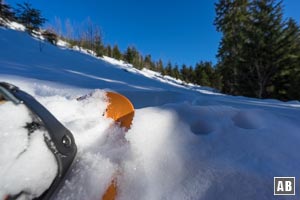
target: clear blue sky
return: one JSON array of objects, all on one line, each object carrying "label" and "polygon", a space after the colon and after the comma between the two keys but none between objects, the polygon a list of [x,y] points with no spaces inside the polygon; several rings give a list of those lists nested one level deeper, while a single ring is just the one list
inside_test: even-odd
[{"label": "clear blue sky", "polygon": [[[118,44],[121,50],[125,50],[128,45],[134,45],[143,55],[147,54],[151,54],[154,59],[162,58],[165,63],[170,60],[172,63],[192,65],[201,60],[216,62],[216,55],[221,34],[216,32],[213,22],[215,16],[214,5],[215,0],[154,0],[150,1],[136,0],[55,0],[48,1],[35,0],[25,0],[36,8],[41,10],[43,15],[49,20],[48,23],[54,24],[55,17],[61,18],[63,24],[66,19],[70,19],[73,24],[80,24],[89,17],[95,23],[101,27],[105,44]],[[284,5],[285,17],[293,17],[296,21],[300,22],[300,0],[284,0]],[[25,2],[22,0],[4,0],[10,5],[15,6],[15,4]]]}]

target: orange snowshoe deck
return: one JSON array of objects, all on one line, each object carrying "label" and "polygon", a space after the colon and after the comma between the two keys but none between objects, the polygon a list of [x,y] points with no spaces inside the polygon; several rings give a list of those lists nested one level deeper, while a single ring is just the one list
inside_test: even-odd
[{"label": "orange snowshoe deck", "polygon": [[[134,115],[134,108],[131,102],[124,96],[120,94],[112,92],[107,92],[107,96],[109,104],[106,111],[105,116],[109,118],[111,118],[116,122],[122,127],[125,127],[127,131],[131,126]],[[113,177],[111,183],[104,194],[102,198],[102,200],[115,200],[118,192],[117,183],[116,177]]]}]

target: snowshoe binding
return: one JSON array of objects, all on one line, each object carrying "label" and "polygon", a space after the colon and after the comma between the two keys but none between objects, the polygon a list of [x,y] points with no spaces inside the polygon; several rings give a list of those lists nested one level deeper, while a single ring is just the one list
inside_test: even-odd
[{"label": "snowshoe binding", "polygon": [[[14,194],[5,194],[2,198],[0,190],[0,199],[3,198],[6,200],[15,199],[29,199],[33,198],[46,200],[51,198],[59,189],[76,155],[77,149],[74,138],[71,132],[60,123],[48,110],[30,95],[17,87],[11,84],[3,82],[0,82],[0,106],[4,106],[5,102],[12,102],[15,106],[21,105],[25,105],[28,109],[32,118],[32,122],[27,124],[25,127],[28,131],[28,135],[38,129],[44,129],[48,134],[44,134],[44,141],[47,147],[55,158],[57,166],[57,171],[56,176],[50,184],[50,187],[45,190],[40,196],[33,196],[26,191],[20,191]],[[6,124],[1,124],[0,126],[4,126]]]}]

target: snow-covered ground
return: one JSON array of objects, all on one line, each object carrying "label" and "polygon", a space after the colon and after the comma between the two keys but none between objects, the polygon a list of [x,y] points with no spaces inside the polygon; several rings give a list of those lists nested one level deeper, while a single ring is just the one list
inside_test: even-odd
[{"label": "snow-covered ground", "polygon": [[[78,155],[67,180],[56,199],[99,199],[111,181],[111,176],[118,176],[118,199],[143,199],[147,200],[170,199],[276,199],[273,195],[273,176],[296,176],[296,197],[300,195],[299,188],[300,170],[300,156],[298,152],[300,147],[300,103],[296,101],[286,103],[275,100],[262,100],[224,95],[207,88],[183,83],[170,77],[163,77],[158,73],[147,70],[140,71],[123,62],[106,57],[102,59],[66,47],[64,42],[59,48],[31,37],[23,32],[0,27],[0,80],[15,84],[32,95],[54,114],[74,135],[78,148]],[[7,120],[7,108],[4,103],[0,107],[0,176],[0,196],[15,189],[15,184],[41,188],[42,186],[33,180],[37,176],[44,178],[44,170],[36,174],[26,173],[21,176],[20,158],[16,154],[10,156],[2,145],[6,144],[8,133],[20,133],[21,122],[25,123],[27,118],[18,115],[19,121]],[[112,120],[106,119],[101,115],[107,106],[104,96],[106,90],[118,91],[128,97],[136,107],[136,111],[132,127],[124,137],[121,130],[112,124]],[[77,101],[76,98],[94,91],[93,97],[83,101]],[[43,157],[43,147],[37,146],[36,155]],[[9,168],[5,164],[7,159],[15,168]],[[28,140],[20,134],[21,140]],[[25,146],[18,146],[20,152]],[[39,191],[30,191],[38,195]],[[290,199],[286,196],[280,199]]]}]

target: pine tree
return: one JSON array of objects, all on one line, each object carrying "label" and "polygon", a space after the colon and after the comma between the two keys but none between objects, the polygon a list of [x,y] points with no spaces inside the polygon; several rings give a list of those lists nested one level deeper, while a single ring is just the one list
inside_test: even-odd
[{"label": "pine tree", "polygon": [[219,0],[219,2],[215,4],[216,8],[216,17],[214,23],[216,26],[217,31],[222,32],[222,37],[217,55],[218,59],[218,69],[222,74],[223,77],[222,80],[224,86],[223,88],[223,92],[233,94],[237,94],[239,86],[238,85],[238,70],[240,66],[240,63],[243,59],[242,52],[243,46],[246,40],[244,33],[245,26],[249,17],[248,8],[249,3],[248,0]]},{"label": "pine tree", "polygon": [[139,68],[139,67],[142,63],[141,64],[142,60],[139,52],[135,47],[132,47],[131,51],[132,49],[133,59],[132,64],[134,67]]},{"label": "pine tree", "polygon": [[300,41],[300,29],[298,24],[293,19],[289,19],[286,24],[286,28],[284,30],[284,41],[283,47],[286,47],[281,50],[285,52],[282,54],[286,56],[281,59],[283,66],[280,71],[281,72],[276,74],[272,81],[274,85],[272,91],[275,97],[285,100],[294,99],[300,99]]},{"label": "pine tree", "polygon": [[114,45],[112,52],[113,59],[114,58],[118,60],[121,60],[122,59],[122,55],[117,45]]},{"label": "pine tree", "polygon": [[274,95],[273,83],[272,79],[284,69],[285,64],[285,58],[287,56],[287,51],[290,47],[286,40],[287,39],[284,33],[283,13],[281,2],[276,3],[276,0],[254,0],[249,10],[251,13],[250,24],[247,28],[247,36],[248,42],[245,48],[245,62],[243,64],[244,70],[239,74],[243,74],[240,80],[240,94],[262,98],[273,97]]},{"label": "pine tree", "polygon": [[220,91],[221,91],[223,87],[222,82],[222,76],[220,72],[216,66],[214,66],[213,69],[213,73],[211,77],[210,76],[211,87],[216,89]]},{"label": "pine tree", "polygon": [[46,21],[46,19],[42,17],[41,11],[37,9],[32,8],[32,5],[26,2],[22,4],[17,4],[18,8],[16,11],[17,15],[17,20],[21,23],[25,25],[29,30],[38,30]]},{"label": "pine tree", "polygon": [[94,42],[93,47],[95,52],[98,57],[102,57],[104,54],[105,49],[102,41],[102,36],[100,28],[97,26],[96,25],[94,36],[94,40],[93,40]]},{"label": "pine tree", "polygon": [[13,12],[11,7],[3,2],[3,0],[0,0],[0,17],[4,19],[13,20],[15,19],[15,13]]},{"label": "pine tree", "polygon": [[134,57],[133,52],[131,47],[128,47],[125,52],[123,56],[125,61],[129,63],[133,63],[133,61]]},{"label": "pine tree", "polygon": [[133,65],[134,67],[139,68],[140,64],[141,66],[140,56],[139,52],[137,50],[133,45],[132,47],[128,47],[125,52],[123,56],[125,61]]},{"label": "pine tree", "polygon": [[137,67],[138,69],[142,69],[144,66],[144,59],[142,55],[139,55],[138,63]]},{"label": "pine tree", "polygon": [[196,64],[195,69],[195,76],[196,78],[195,83],[196,83],[203,86],[210,86],[213,84],[211,84],[214,72],[213,67],[212,69],[212,64],[209,62],[205,62],[201,61],[201,62]]},{"label": "pine tree", "polygon": [[106,47],[106,55],[109,57],[113,57],[112,54],[112,50],[110,45],[108,44]]},{"label": "pine tree", "polygon": [[172,64],[169,60],[165,68],[165,75],[172,76],[173,76],[173,72],[172,67],[173,69]]},{"label": "pine tree", "polygon": [[188,82],[195,83],[196,83],[196,75],[193,67],[191,65],[188,69]]},{"label": "pine tree", "polygon": [[283,19],[282,2],[274,0],[220,0],[216,7],[217,16],[215,22],[218,31],[222,32],[223,34],[218,53],[218,71],[222,76],[223,92],[261,98],[268,98],[272,97],[285,98],[287,91],[285,85],[290,85],[291,69],[297,59],[291,59],[297,51],[292,46],[296,44],[295,39],[291,40],[292,31],[295,33],[298,28],[288,30]]},{"label": "pine tree", "polygon": [[153,65],[154,65],[152,61],[151,55],[149,54],[145,56],[144,60],[143,64],[144,62],[144,66],[143,67],[147,69],[153,69]]},{"label": "pine tree", "polygon": [[160,58],[156,65],[156,67],[157,71],[164,75],[164,68],[163,63],[161,59]]},{"label": "pine tree", "polygon": [[182,79],[186,82],[189,82],[188,78],[188,74],[189,74],[187,66],[184,64],[183,64],[180,71]]},{"label": "pine tree", "polygon": [[172,76],[177,79],[181,79],[181,78],[178,65],[176,63],[175,66],[172,71]]}]

